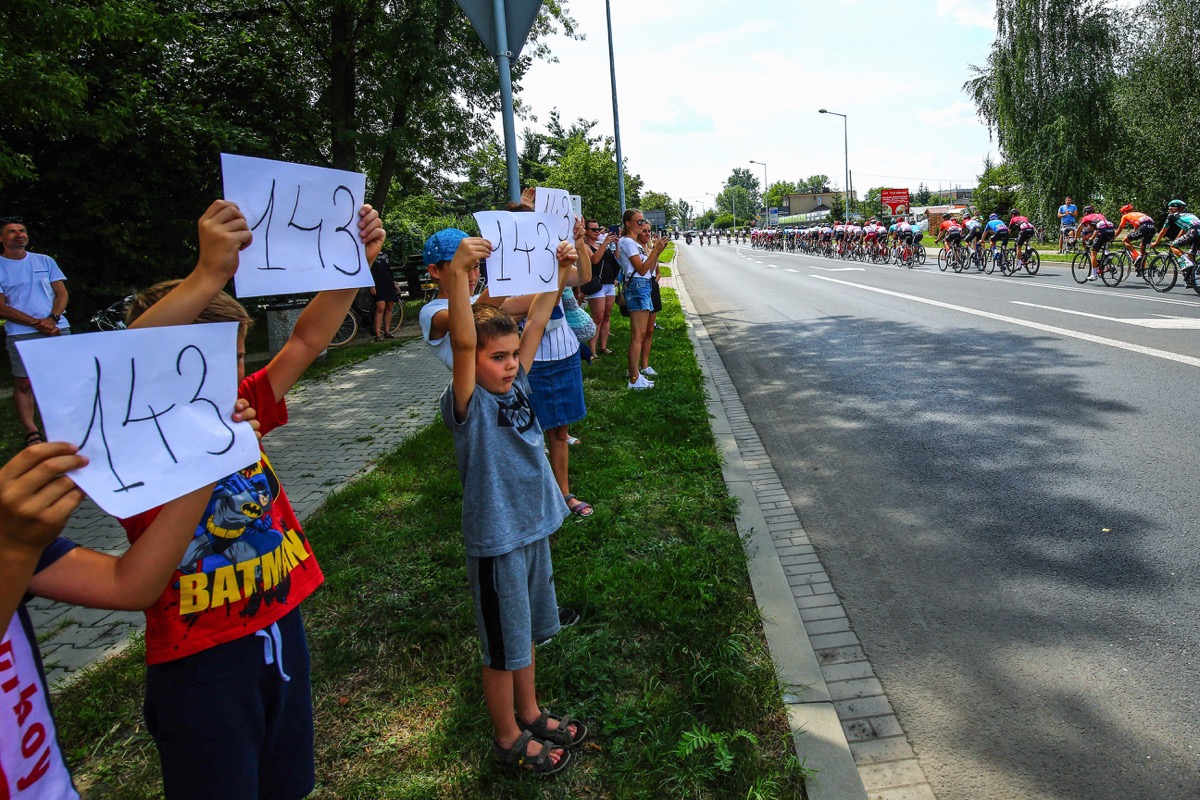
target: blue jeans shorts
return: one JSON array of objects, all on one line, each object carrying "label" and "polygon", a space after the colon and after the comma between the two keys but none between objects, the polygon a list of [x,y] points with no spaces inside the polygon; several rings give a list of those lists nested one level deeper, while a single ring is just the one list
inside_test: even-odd
[{"label": "blue jeans shorts", "polygon": [[626,298],[627,310],[631,312],[638,311],[653,311],[653,306],[651,294],[652,290],[652,281],[648,278],[640,277],[635,275],[628,280],[626,287]]}]

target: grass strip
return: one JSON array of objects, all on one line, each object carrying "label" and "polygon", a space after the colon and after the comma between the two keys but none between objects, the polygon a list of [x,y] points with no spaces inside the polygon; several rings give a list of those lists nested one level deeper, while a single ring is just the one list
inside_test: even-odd
[{"label": "grass strip", "polygon": [[[572,489],[597,508],[592,519],[567,521],[552,541],[559,601],[580,611],[583,620],[538,650],[538,683],[544,706],[591,720],[594,736],[573,767],[549,785],[499,772],[489,764],[490,727],[480,690],[478,645],[466,582],[460,528],[461,493],[449,434],[439,422],[420,432],[380,462],[373,472],[335,494],[306,525],[328,580],[305,605],[313,664],[318,786],[314,798],[530,798],[554,795],[596,798],[767,798],[800,796],[806,772],[793,754],[784,708],[748,580],[742,547],[734,525],[735,504],[726,492],[707,418],[702,382],[675,292],[665,289],[651,361],[660,373],[653,391],[628,391],[623,377],[626,319],[615,318],[612,348],[621,352],[584,368],[589,417],[570,430],[583,441],[572,449]],[[138,647],[90,672],[57,697],[61,734],[78,777],[92,796],[153,797],[160,793],[155,753],[140,721],[142,647]]]}]

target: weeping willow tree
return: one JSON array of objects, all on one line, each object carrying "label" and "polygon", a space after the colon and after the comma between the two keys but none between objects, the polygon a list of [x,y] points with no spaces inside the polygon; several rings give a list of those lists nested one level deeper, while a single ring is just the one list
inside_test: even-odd
[{"label": "weeping willow tree", "polygon": [[1105,185],[1104,169],[1116,142],[1118,128],[1113,107],[1113,93],[1117,78],[1118,39],[1110,4],[1101,0],[997,0],[997,35],[985,66],[972,66],[973,76],[964,86],[983,118],[987,121],[1003,155],[1021,178],[1021,194],[1027,210],[1049,220],[1064,195],[1094,199]]},{"label": "weeping willow tree", "polygon": [[1189,192],[1200,188],[1200,114],[1189,87],[1200,86],[1200,6],[1186,0],[1146,0],[1125,19],[1120,62],[1121,77],[1115,87],[1113,103],[1119,126],[1106,195],[1130,202],[1151,214],[1159,213],[1169,198],[1188,199]]}]

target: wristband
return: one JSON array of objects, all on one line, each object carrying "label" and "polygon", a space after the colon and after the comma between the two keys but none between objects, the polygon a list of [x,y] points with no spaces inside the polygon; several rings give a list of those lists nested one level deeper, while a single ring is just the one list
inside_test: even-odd
[{"label": "wristband", "polygon": [[58,323],[61,319],[61,315],[52,313],[49,317],[50,318],[56,323]]}]

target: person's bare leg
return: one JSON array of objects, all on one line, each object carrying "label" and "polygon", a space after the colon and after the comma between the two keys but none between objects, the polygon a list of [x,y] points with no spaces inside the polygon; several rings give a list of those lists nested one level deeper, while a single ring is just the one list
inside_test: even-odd
[{"label": "person's bare leg", "polygon": [[[545,432],[551,467],[556,481],[564,497],[570,494],[568,472],[569,474],[569,465],[568,426],[564,425],[549,429]],[[580,503],[576,499],[575,506]]]},{"label": "person's bare leg", "polygon": [[392,334],[390,333],[392,326],[392,317],[394,301],[385,301],[383,313],[383,320],[381,330],[381,335],[389,338]]},{"label": "person's bare leg", "polygon": [[631,311],[630,316],[630,323],[631,335],[629,347],[627,353],[628,379],[631,384],[636,381],[640,373],[639,366],[642,344],[645,334],[649,311]]},{"label": "person's bare leg", "polygon": [[381,327],[385,304],[382,300],[375,303],[375,308],[373,321],[374,329],[374,335],[376,339],[381,338]]},{"label": "person's bare leg", "polygon": [[[504,671],[483,667],[483,689],[486,705],[495,730],[495,741],[503,749],[511,749],[521,733],[516,721],[514,707],[517,685],[521,684],[520,694],[527,694],[532,690],[534,679],[534,669],[532,664],[528,667],[514,671]],[[560,748],[552,748],[550,758],[556,764],[561,760],[563,752]],[[530,756],[537,756],[541,751],[541,746],[531,741],[527,751]]]},{"label": "person's bare leg", "polygon": [[[537,700],[535,684],[535,662],[531,662],[530,667],[513,672],[513,689],[517,715],[525,725],[529,725],[536,721],[541,714],[541,710]],[[547,728],[554,731],[559,725],[556,720],[550,719],[547,723]],[[578,730],[576,726],[572,725],[567,727],[573,738]],[[535,652],[532,658],[536,659]]]},{"label": "person's bare leg", "polygon": [[31,433],[38,430],[34,419],[35,403],[29,378],[14,377],[13,401],[17,412],[18,418],[26,433]]},{"label": "person's bare leg", "polygon": [[588,298],[588,309],[596,328],[596,332],[588,342],[588,346],[593,354],[598,354],[603,347],[600,336],[601,326],[603,319],[603,309],[605,298]]},{"label": "person's bare leg", "polygon": [[608,344],[611,325],[611,316],[615,301],[615,296],[608,296],[604,298],[604,305],[602,321],[598,327],[599,333],[599,345],[601,350],[608,349]]},{"label": "person's bare leg", "polygon": [[641,368],[644,369],[649,366],[649,358],[654,332],[654,326],[656,318],[656,312],[649,312],[645,333],[642,341],[640,361]]}]

